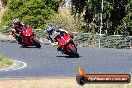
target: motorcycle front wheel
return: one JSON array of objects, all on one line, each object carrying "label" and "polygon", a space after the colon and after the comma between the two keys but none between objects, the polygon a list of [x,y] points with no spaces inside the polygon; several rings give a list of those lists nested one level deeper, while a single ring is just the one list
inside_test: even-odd
[{"label": "motorcycle front wheel", "polygon": [[35,38],[32,39],[34,44],[37,48],[41,48],[40,42]]},{"label": "motorcycle front wheel", "polygon": [[70,46],[69,45],[70,52],[71,50],[70,56],[77,58],[79,58],[79,55],[74,47]]}]

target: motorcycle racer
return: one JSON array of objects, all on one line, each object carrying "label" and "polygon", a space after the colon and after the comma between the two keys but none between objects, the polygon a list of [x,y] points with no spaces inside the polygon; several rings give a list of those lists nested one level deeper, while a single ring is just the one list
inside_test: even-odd
[{"label": "motorcycle racer", "polygon": [[63,34],[64,33],[69,34],[66,30],[62,29],[55,30],[53,26],[50,24],[49,24],[46,30],[48,34],[48,39],[50,43],[54,46],[58,46],[57,50],[60,51],[61,51],[61,49],[58,45],[58,40],[57,42],[56,38],[59,34]]},{"label": "motorcycle racer", "polygon": [[27,24],[23,24],[18,18],[14,18],[16,19],[13,19],[12,26],[12,31],[11,29],[13,37],[17,40],[19,44],[23,44],[22,43],[21,30],[24,29],[26,30],[29,26]]},{"label": "motorcycle racer", "polygon": [[79,55],[77,51],[77,48],[73,41],[73,37],[70,35],[72,34],[70,34],[66,31],[62,29],[54,30],[54,27],[52,25],[48,25],[48,28],[46,30],[48,34],[48,37],[49,41],[52,45],[57,47],[57,50],[62,52],[62,54],[65,54],[70,56],[71,57],[79,58]]},{"label": "motorcycle racer", "polygon": [[20,22],[18,18],[14,18],[16,19],[13,19],[12,26],[13,30],[14,28],[16,33],[20,32],[22,28],[24,25],[21,21]]}]

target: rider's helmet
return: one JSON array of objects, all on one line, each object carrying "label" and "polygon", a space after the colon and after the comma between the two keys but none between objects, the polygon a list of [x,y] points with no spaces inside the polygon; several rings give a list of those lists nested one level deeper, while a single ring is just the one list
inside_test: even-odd
[{"label": "rider's helmet", "polygon": [[20,25],[19,24],[19,20],[20,19],[16,18],[13,20],[13,25],[16,26]]},{"label": "rider's helmet", "polygon": [[47,29],[46,29],[48,34],[51,35],[52,35],[53,31],[53,26],[50,24],[49,23]]}]

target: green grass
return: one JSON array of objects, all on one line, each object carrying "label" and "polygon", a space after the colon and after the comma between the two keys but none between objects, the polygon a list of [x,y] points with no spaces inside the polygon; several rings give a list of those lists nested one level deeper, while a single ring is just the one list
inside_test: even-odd
[{"label": "green grass", "polygon": [[2,56],[1,54],[0,56],[0,68],[5,68],[13,64],[13,62],[10,58]]},{"label": "green grass", "polygon": [[2,28],[1,30],[0,28],[0,33],[3,32]]}]

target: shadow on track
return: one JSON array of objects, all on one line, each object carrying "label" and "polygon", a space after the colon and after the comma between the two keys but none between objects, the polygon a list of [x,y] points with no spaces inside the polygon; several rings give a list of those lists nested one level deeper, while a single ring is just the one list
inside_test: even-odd
[{"label": "shadow on track", "polygon": [[[20,46],[20,48],[36,48],[38,47],[33,46],[29,46],[23,47],[25,46]],[[41,49],[41,48],[37,48],[39,49]]]},{"label": "shadow on track", "polygon": [[[74,58],[76,57],[64,56],[55,56],[57,57],[61,57],[70,58]],[[79,58],[81,57],[83,56],[79,56]]]}]

